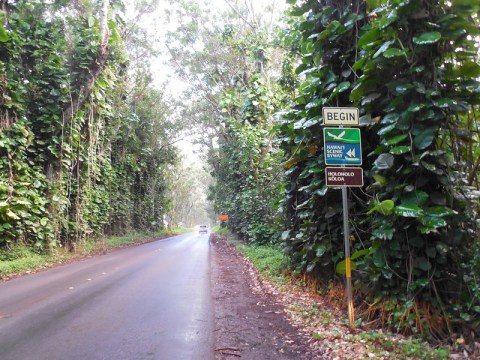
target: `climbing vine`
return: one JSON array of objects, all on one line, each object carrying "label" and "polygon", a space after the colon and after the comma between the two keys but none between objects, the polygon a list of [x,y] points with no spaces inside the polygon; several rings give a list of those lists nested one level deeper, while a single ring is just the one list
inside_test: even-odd
[{"label": "climbing vine", "polygon": [[[25,3],[2,1],[0,37],[0,85],[2,92],[0,103],[0,247],[8,247],[20,243],[32,246],[39,251],[47,251],[59,246],[74,247],[77,242],[86,238],[98,237],[106,233],[121,233],[133,230],[157,230],[163,226],[163,218],[167,205],[164,177],[165,165],[175,162],[175,154],[168,141],[168,127],[162,128],[169,113],[168,107],[160,92],[142,84],[142,93],[138,92],[127,76],[128,50],[121,35],[126,24],[122,18],[123,6],[119,1],[88,1],[77,4],[36,0]],[[137,98],[129,97],[133,92]]]},{"label": "climbing vine", "polygon": [[286,195],[282,201],[287,227],[282,236],[288,252],[299,270],[324,279],[334,279],[337,272],[344,273],[340,191],[325,187],[321,110],[323,106],[354,106],[360,108],[366,188],[349,191],[355,283],[358,291],[369,296],[365,316],[388,325],[441,337],[453,333],[452,325],[469,323],[472,329],[478,328],[479,315],[478,272],[473,264],[478,261],[478,186],[474,179],[478,176],[477,117],[479,100],[478,89],[478,8],[462,2],[401,1],[331,2],[305,2],[292,7],[291,27],[285,42],[301,61],[295,70],[298,82],[293,107],[285,117],[286,121],[279,128],[284,140],[282,146],[286,154],[285,173],[287,178]]}]

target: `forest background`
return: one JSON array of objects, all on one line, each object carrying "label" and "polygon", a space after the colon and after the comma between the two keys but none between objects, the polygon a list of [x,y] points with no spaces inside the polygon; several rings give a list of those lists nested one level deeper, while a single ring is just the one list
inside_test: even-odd
[{"label": "forest background", "polygon": [[[282,247],[294,274],[304,274],[325,289],[339,281],[345,272],[340,191],[325,186],[321,110],[325,106],[352,106],[360,108],[365,180],[364,188],[349,189],[353,276],[358,305],[363,308],[363,318],[370,323],[443,340],[461,332],[467,339],[479,336],[480,314],[479,176],[478,113],[480,103],[479,26],[480,6],[469,1],[395,0],[343,1],[290,1],[286,16],[277,17],[281,2],[266,2],[261,11],[245,1],[225,1],[225,11],[216,13],[208,5],[194,1],[172,1],[164,8],[170,25],[156,38],[140,24],[158,7],[157,1],[139,1],[127,8],[121,1],[1,0],[0,23],[0,244],[4,260],[14,257],[19,245],[40,253],[63,248],[74,249],[82,241],[135,231],[158,231],[165,227],[208,222],[220,213],[229,215],[228,227],[245,242]],[[200,145],[211,176],[191,165],[182,164],[175,144],[186,133]],[[185,86],[181,96],[172,97],[155,80],[159,58],[167,59]],[[206,209],[204,195],[207,191],[214,209]],[[168,53],[157,53],[159,40]]]}]

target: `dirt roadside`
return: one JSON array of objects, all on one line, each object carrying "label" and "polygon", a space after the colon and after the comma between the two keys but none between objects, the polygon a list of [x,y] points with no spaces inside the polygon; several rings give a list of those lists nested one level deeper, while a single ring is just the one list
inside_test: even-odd
[{"label": "dirt roadside", "polygon": [[210,238],[211,252],[211,278],[215,317],[215,360],[246,359],[253,360],[326,359],[319,351],[310,350],[307,345],[308,339],[286,319],[285,304],[280,304],[272,294],[267,291],[249,262],[224,238],[212,234]]}]

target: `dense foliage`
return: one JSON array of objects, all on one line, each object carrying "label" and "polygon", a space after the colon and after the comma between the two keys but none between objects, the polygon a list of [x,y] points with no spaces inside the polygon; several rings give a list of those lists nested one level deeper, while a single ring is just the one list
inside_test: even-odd
[{"label": "dense foliage", "polygon": [[189,1],[172,6],[171,13],[175,9],[181,25],[170,35],[168,44],[173,62],[177,67],[177,73],[189,82],[191,88],[185,114],[202,129],[201,136],[196,140],[205,145],[207,162],[210,166],[214,182],[210,187],[209,197],[212,201],[216,214],[229,214],[228,226],[231,230],[245,240],[262,243],[271,241],[275,219],[275,212],[271,205],[277,195],[281,178],[278,174],[279,158],[278,149],[270,132],[273,122],[273,115],[279,104],[280,98],[276,84],[272,79],[272,70],[275,66],[272,49],[268,48],[271,35],[262,19],[246,8],[236,4],[235,11],[227,12],[221,16],[213,14],[199,2]]},{"label": "dense foliage", "polygon": [[[341,192],[325,186],[322,107],[327,106],[352,106],[360,108],[365,187],[348,190],[355,289],[365,319],[403,331],[420,332],[443,338],[462,329],[478,336],[480,321],[479,167],[480,161],[478,114],[480,104],[479,25],[480,6],[468,0],[369,0],[363,1],[291,0],[285,28],[274,36],[274,21],[239,0],[228,2],[228,11],[215,15],[207,4],[194,0],[170,1],[167,12],[178,26],[164,37],[172,63],[189,87],[175,110],[163,92],[152,87],[152,74],[142,56],[153,53],[147,34],[135,23],[128,23],[121,0],[52,0],[2,1],[0,15],[0,249],[22,243],[41,251],[74,244],[88,237],[160,229],[166,220],[175,225],[207,220],[203,190],[207,188],[216,214],[229,214],[228,226],[243,239],[258,244],[282,241],[295,270],[323,282],[336,281],[345,272]],[[182,126],[171,118],[180,116],[195,129],[192,134],[203,146],[213,182],[194,166],[177,168],[177,155],[172,145]],[[137,1],[135,9],[148,14],[158,1]]]},{"label": "dense foliage", "polygon": [[162,168],[174,161],[175,155],[167,140],[169,128],[165,124],[168,111],[161,94],[144,83],[137,84],[128,77],[128,54],[125,42],[127,25],[122,17],[123,7],[119,1],[51,1],[33,0],[28,2],[2,1],[0,43],[0,247],[9,247],[17,243],[32,245],[40,251],[60,246],[70,246],[82,239],[107,233],[119,233],[134,229],[157,229],[163,226],[163,215],[168,205],[164,197],[166,185]]},{"label": "dense foliage", "polygon": [[455,330],[453,324],[469,324],[474,331],[478,331],[480,318],[479,268],[478,215],[478,130],[477,115],[480,102],[478,52],[478,7],[466,2],[394,1],[355,2],[306,1],[292,7],[289,30],[284,41],[301,62],[285,83],[296,90],[294,104],[279,129],[283,137],[283,148],[289,159],[285,164],[287,181],[282,210],[286,217],[286,230],[282,236],[297,269],[326,280],[335,278],[335,273],[344,271],[343,235],[340,191],[325,187],[321,112],[323,106],[354,106],[360,108],[366,187],[349,191],[355,285],[369,305],[367,315],[385,324],[440,336]]}]

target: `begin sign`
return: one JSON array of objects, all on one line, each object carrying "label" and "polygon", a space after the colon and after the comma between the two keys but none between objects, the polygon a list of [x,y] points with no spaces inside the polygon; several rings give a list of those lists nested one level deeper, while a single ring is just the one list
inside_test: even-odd
[{"label": "begin sign", "polygon": [[363,187],[363,169],[355,167],[342,168],[338,167],[325,167],[326,181],[326,186],[331,187],[345,186],[352,187]]},{"label": "begin sign", "polygon": [[323,107],[322,111],[323,117],[324,125],[338,125],[336,126],[344,125],[359,126],[359,112],[358,108],[353,108],[331,107]]}]

